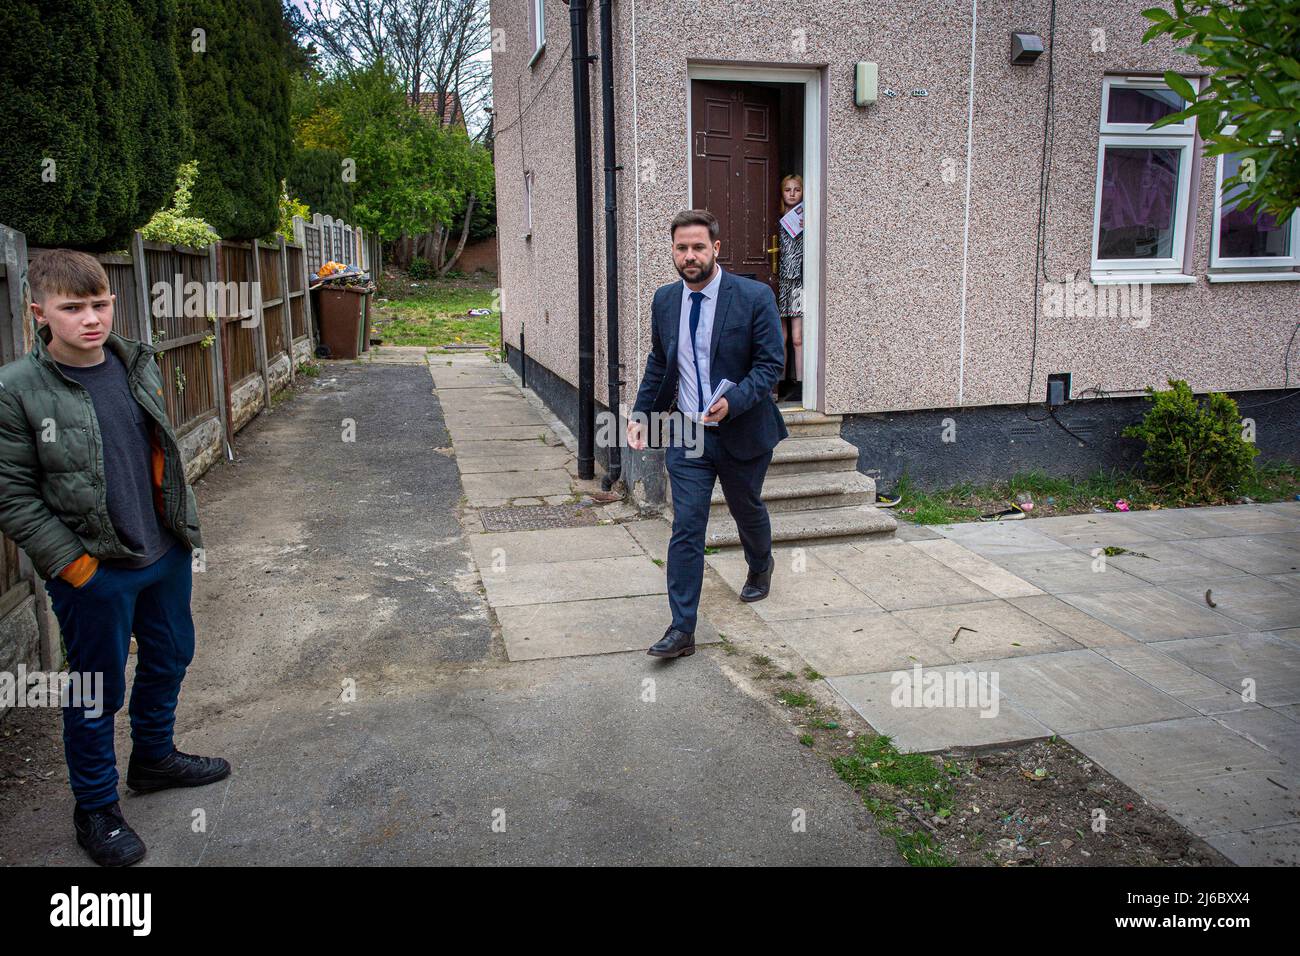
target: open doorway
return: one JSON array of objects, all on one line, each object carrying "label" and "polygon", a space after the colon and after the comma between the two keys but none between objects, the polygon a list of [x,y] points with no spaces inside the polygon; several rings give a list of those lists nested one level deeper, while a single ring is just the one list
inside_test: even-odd
[{"label": "open doorway", "polygon": [[[819,320],[821,207],[813,189],[821,190],[821,170],[819,140],[820,83],[817,71],[700,64],[689,69],[689,201],[693,208],[706,208],[719,218],[723,241],[719,262],[725,269],[770,285],[781,307],[786,353],[785,379],[781,384],[782,404],[814,409],[820,406],[817,345]],[[780,236],[786,207],[782,199],[783,180],[798,175],[803,194],[803,234]]]}]

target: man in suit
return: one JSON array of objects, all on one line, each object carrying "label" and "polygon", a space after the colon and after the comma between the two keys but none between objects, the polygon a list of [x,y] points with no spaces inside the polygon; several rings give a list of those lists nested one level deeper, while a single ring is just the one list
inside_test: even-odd
[{"label": "man in suit", "polygon": [[[652,304],[652,346],[628,428],[628,444],[635,450],[647,447],[645,418],[652,413],[698,410],[703,432],[702,451],[691,456],[682,445],[680,429],[665,451],[675,517],[666,566],[672,622],[662,639],[647,651],[652,656],[666,658],[693,655],[698,603],[702,584],[706,529],[715,479],[720,481],[728,508],[735,519],[749,571],[740,599],[749,603],[767,597],[774,565],[770,520],[760,494],[774,447],[789,434],[770,393],[784,365],[784,348],[775,298],[768,285],[725,272],[716,261],[720,248],[718,220],[706,210],[683,210],[671,223],[673,263],[682,280],[657,288]],[[736,384],[707,409],[703,405],[724,378]],[[678,419],[674,424],[683,428],[695,424]]]}]

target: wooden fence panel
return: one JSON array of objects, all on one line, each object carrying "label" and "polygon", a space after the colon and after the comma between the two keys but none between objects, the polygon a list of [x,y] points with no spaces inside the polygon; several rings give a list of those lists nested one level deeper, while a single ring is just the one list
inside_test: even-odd
[{"label": "wooden fence panel", "polygon": [[288,278],[291,333],[294,342],[307,334],[305,301],[306,297],[306,278],[304,274],[304,251],[301,246],[294,244],[286,244],[284,248],[286,256],[285,268]]},{"label": "wooden fence panel", "polygon": [[[127,338],[150,342],[158,351],[167,409],[179,435],[216,415],[229,425],[229,395],[253,376],[261,376],[269,392],[269,368],[282,352],[292,359],[294,342],[315,339],[309,280],[330,259],[372,270],[378,266],[378,240],[357,226],[316,213],[310,222],[295,217],[293,243],[278,240],[275,248],[246,242],[219,242],[202,249],[145,241],[138,231],[132,237],[129,254],[98,254],[115,300],[114,331]],[[45,250],[27,247],[24,235],[0,225],[0,361],[11,361],[30,349],[35,329],[27,309],[25,276],[29,258]]]},{"label": "wooden fence panel", "polygon": [[[183,434],[218,412],[223,398],[214,379],[208,349],[212,347],[215,323],[209,321],[209,281],[213,278],[208,250],[145,241],[142,245],[155,347],[160,350],[159,359],[165,385],[164,392],[168,412],[178,434]],[[158,283],[166,284],[166,292],[158,296]]]},{"label": "wooden fence panel", "polygon": [[[221,309],[226,352],[227,388],[232,392],[250,376],[259,374],[260,370],[257,358],[258,329],[244,325],[250,318],[240,315],[240,296],[227,294],[225,307]],[[248,243],[221,242],[222,273],[220,279],[230,289],[229,283],[238,283],[237,288],[251,289],[254,278],[251,249]]]},{"label": "wooden fence panel", "polygon": [[262,320],[265,330],[268,361],[273,363],[279,354],[288,352],[283,329],[284,315],[283,302],[282,267],[278,248],[259,247],[259,273],[262,303],[264,311]]},{"label": "wooden fence panel", "polygon": [[304,245],[305,267],[308,274],[313,275],[318,271],[323,262],[323,250],[320,226],[312,224],[304,224]]}]

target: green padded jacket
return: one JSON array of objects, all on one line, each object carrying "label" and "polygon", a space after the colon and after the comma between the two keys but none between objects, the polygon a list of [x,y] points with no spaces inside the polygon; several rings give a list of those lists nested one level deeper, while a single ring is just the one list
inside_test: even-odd
[{"label": "green padded jacket", "polygon": [[[121,542],[108,515],[102,436],[89,392],[60,371],[47,349],[51,331],[42,325],[30,353],[0,368],[0,530],[27,553],[39,574],[47,580],[87,554],[95,560],[141,556]],[[106,342],[125,365],[132,394],[154,424],[151,429],[153,490],[156,508],[167,529],[193,550],[202,547],[195,495],[185,479],[183,459],[165,409],[161,372],[152,346],[111,333]]]}]

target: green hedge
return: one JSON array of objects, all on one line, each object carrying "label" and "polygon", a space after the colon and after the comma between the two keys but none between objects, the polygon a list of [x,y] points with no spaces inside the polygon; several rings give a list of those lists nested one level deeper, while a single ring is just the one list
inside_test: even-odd
[{"label": "green hedge", "polygon": [[[193,158],[199,161],[200,175],[193,192],[191,214],[209,222],[224,239],[248,239],[273,233],[277,227],[280,184],[287,171],[290,155],[288,50],[290,42],[279,0],[180,0],[179,28],[175,34],[175,50],[182,72],[194,136]],[[193,51],[193,29],[205,30],[205,52]]]},{"label": "green hedge", "polygon": [[[90,250],[124,249],[131,233],[168,201],[189,143],[181,81],[172,41],[176,27],[176,0],[7,0],[0,4],[0,35],[6,51],[0,59],[0,127],[5,133],[0,150],[0,221],[25,233],[31,245],[73,246]],[[42,179],[53,160],[53,182]]]},{"label": "green hedge", "polygon": [[304,202],[312,212],[348,220],[352,218],[353,197],[351,185],[342,180],[342,154],[334,150],[314,148],[301,148],[294,150],[286,180],[288,193]]}]

